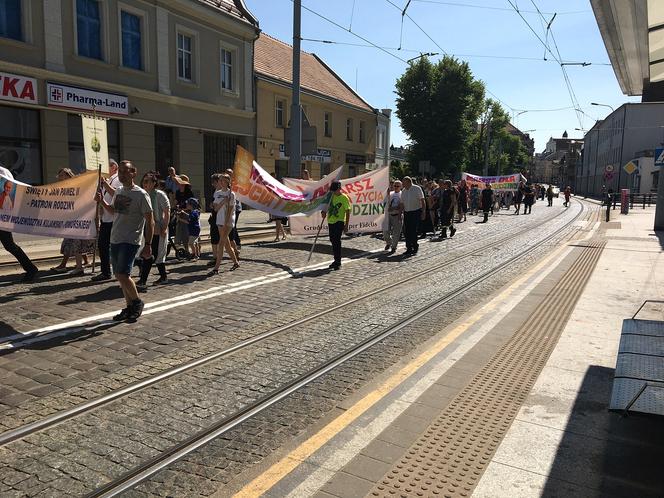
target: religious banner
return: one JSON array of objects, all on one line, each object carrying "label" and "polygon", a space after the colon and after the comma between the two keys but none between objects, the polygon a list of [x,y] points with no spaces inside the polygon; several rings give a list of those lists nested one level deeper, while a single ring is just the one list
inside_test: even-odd
[{"label": "religious banner", "polygon": [[517,190],[520,181],[527,182],[526,178],[521,173],[516,173],[511,175],[495,176],[488,176],[486,177],[469,174],[464,172],[461,179],[465,180],[470,188],[475,183],[480,189],[484,188],[486,183],[490,183],[494,191],[513,191]]},{"label": "religious banner", "polygon": [[322,209],[328,205],[330,196],[329,189],[331,182],[339,178],[341,171],[341,167],[331,173],[321,180],[312,182],[302,189],[296,189],[287,186],[275,179],[259,165],[248,151],[240,146],[237,146],[234,168],[234,176],[233,189],[238,200],[247,205],[268,213],[276,217],[287,217],[297,214],[309,214]]},{"label": "religious banner", "polygon": [[109,161],[108,156],[107,124],[105,119],[86,116],[82,116],[82,125],[84,146],[86,170],[97,171],[100,164],[102,173],[108,174],[108,165]]},{"label": "religious banner", "polygon": [[31,186],[0,175],[0,229],[6,231],[44,236],[80,239],[94,239],[96,235],[95,213],[97,204],[94,199],[98,183],[98,172],[87,172],[66,180],[42,186]]},{"label": "religious banner", "polygon": [[[348,231],[352,233],[370,233],[382,231],[385,215],[385,199],[389,184],[389,168],[385,167],[354,177],[341,180],[342,192],[349,196],[351,203],[351,212]],[[309,216],[294,216],[289,219],[291,234],[296,235],[315,235],[322,221],[322,216],[319,211]],[[290,187],[300,189],[314,182],[287,178],[283,182]],[[327,224],[323,224],[321,233],[327,233]]]}]

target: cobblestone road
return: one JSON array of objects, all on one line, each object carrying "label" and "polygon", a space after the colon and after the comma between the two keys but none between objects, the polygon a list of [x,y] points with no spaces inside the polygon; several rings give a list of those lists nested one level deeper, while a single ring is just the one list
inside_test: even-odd
[{"label": "cobblestone road", "polygon": [[[332,319],[328,317],[269,339],[228,357],[129,396],[102,409],[0,447],[0,494],[10,496],[79,494],[93,489],[144,459],[155,454],[266,393],[349,346],[542,239],[578,213],[578,203],[557,218],[563,208],[546,209],[539,203],[531,216],[496,215],[488,225],[477,225],[470,217],[453,240],[423,244],[419,255],[405,263],[401,257],[386,258],[380,253],[364,255],[337,272],[315,271],[298,276],[286,273],[304,262],[309,241],[298,241],[244,248],[242,270],[216,279],[204,279],[205,269],[188,263],[171,267],[174,285],[150,290],[145,299],[152,302],[171,300],[185,293],[200,293],[192,303],[166,302],[162,307],[173,306],[147,315],[135,324],[122,324],[100,331],[35,344],[0,356],[0,375],[7,379],[0,391],[0,430],[7,430],[70,407],[150,375],[227,346],[351,297],[363,294],[421,269],[470,252],[504,236],[531,227],[533,231],[499,244],[401,288],[374,297]],[[142,485],[131,494],[207,495],[329,411],[336,403],[431,335],[432,324],[452,321],[481,296],[499,288],[548,250],[540,247],[491,281],[443,307],[404,334],[400,333],[258,417]],[[112,311],[121,305],[115,285],[89,285],[85,279],[61,281],[31,287],[7,285],[0,309],[4,317],[17,317],[4,333],[10,334]],[[343,242],[348,256],[382,248],[382,241],[360,236]],[[273,274],[275,281],[255,280],[234,292],[218,295],[232,285]],[[327,254],[315,254],[313,263],[328,260]]]}]

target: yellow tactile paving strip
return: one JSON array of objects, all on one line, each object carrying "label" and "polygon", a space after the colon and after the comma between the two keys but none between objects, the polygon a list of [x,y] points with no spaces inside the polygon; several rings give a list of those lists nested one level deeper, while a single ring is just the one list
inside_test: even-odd
[{"label": "yellow tactile paving strip", "polygon": [[549,292],[535,312],[453,400],[392,468],[371,490],[367,496],[386,497],[440,496],[449,497],[469,497],[557,343],[559,337],[598,260],[604,246],[605,241],[591,241],[555,287]]}]

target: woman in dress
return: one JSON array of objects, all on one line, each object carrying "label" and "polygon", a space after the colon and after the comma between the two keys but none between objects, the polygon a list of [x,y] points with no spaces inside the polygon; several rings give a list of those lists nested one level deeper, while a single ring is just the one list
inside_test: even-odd
[{"label": "woman in dress", "polygon": [[467,221],[466,215],[468,211],[468,198],[469,190],[465,180],[462,179],[458,184],[458,222],[462,222],[461,218],[463,215],[463,222]]},{"label": "woman in dress", "polygon": [[236,270],[239,266],[237,254],[230,241],[229,235],[235,224],[235,195],[230,188],[231,180],[229,176],[225,174],[217,174],[212,177],[215,189],[213,205],[217,215],[216,222],[219,230],[220,240],[217,250],[217,256],[215,266],[209,275],[214,275],[218,273],[223,256],[224,248],[226,249],[233,263],[230,271]]},{"label": "woman in dress", "polygon": [[[65,238],[61,245],[60,251],[63,256],[61,263],[52,269],[59,271],[65,271],[67,263],[70,257],[74,257],[76,262],[75,268],[71,271],[70,275],[82,275],[84,272],[84,265],[88,266],[88,254],[93,254],[96,248],[96,243],[95,239],[86,240]],[[75,175],[70,168],[62,168],[57,175],[57,181],[63,181],[74,177]]]}]

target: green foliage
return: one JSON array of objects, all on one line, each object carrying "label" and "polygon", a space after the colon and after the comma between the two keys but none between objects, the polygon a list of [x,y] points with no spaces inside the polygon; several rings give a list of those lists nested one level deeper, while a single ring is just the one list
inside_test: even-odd
[{"label": "green foliage", "polygon": [[402,163],[398,160],[392,160],[390,163],[390,175],[392,178],[399,179],[404,178],[402,177],[412,175],[414,174],[411,170],[410,166],[406,163]]},{"label": "green foliage", "polygon": [[410,164],[416,165],[422,160],[429,160],[434,172],[453,176],[465,166],[475,130],[477,120],[483,110],[484,98],[484,84],[474,79],[468,64],[446,55],[442,60],[434,64],[427,57],[423,57],[412,63],[396,83],[397,103],[396,113],[400,120],[402,127],[412,141],[409,157]]}]

